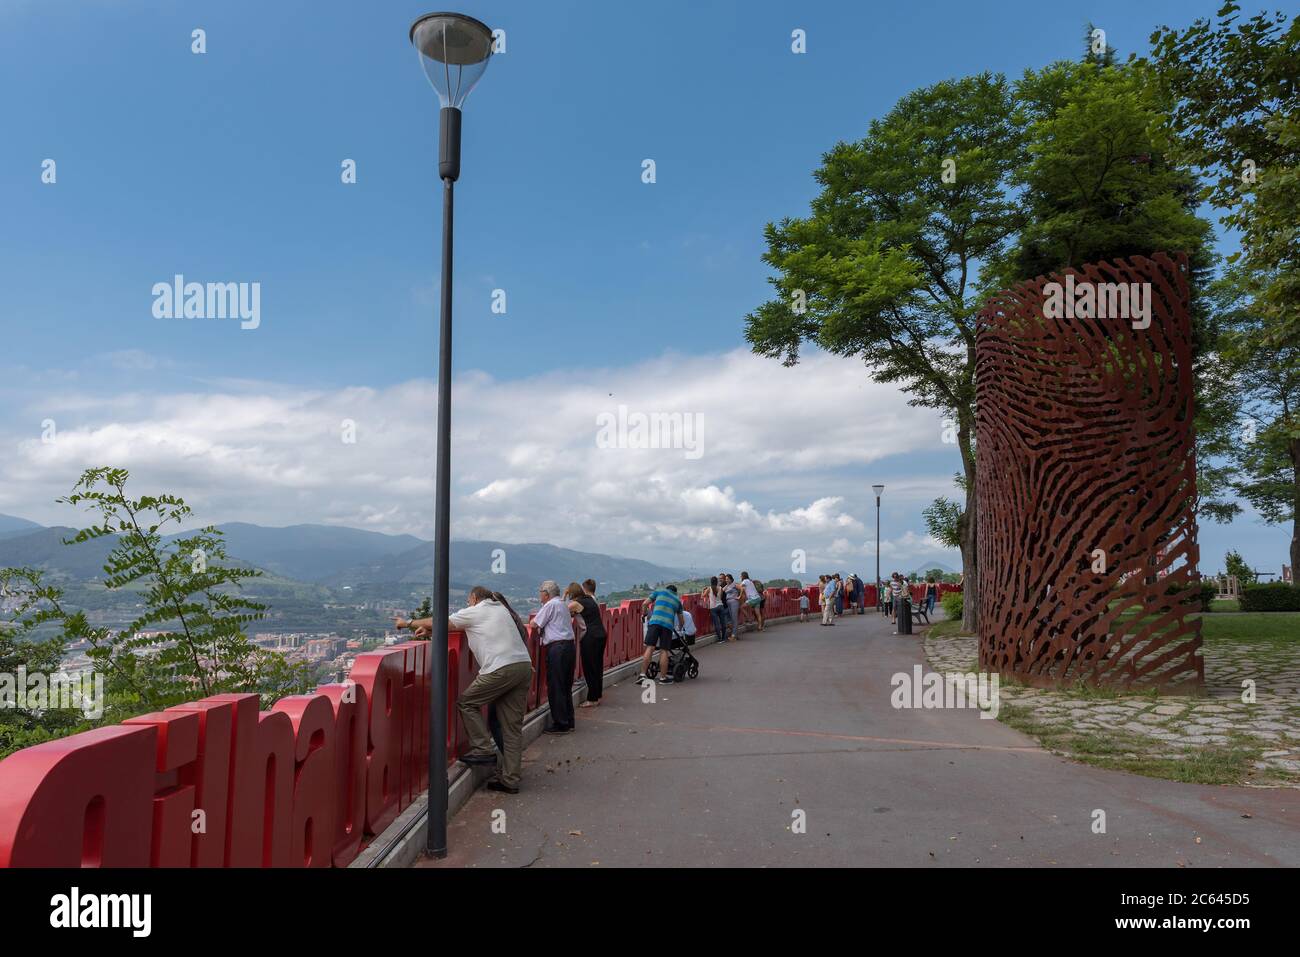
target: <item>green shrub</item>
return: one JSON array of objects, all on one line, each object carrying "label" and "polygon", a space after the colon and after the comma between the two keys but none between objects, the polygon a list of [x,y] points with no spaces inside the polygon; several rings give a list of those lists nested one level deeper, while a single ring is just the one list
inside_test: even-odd
[{"label": "green shrub", "polygon": [[1251,585],[1243,587],[1240,597],[1240,610],[1244,612],[1269,612],[1300,611],[1300,587],[1290,584],[1278,582],[1269,584]]},{"label": "green shrub", "polygon": [[1200,593],[1203,611],[1208,612],[1212,611],[1212,604],[1218,591],[1217,585],[1212,582],[1207,582],[1203,581],[1200,586]]},{"label": "green shrub", "polygon": [[963,602],[964,596],[963,592],[949,591],[942,596],[940,602],[947,620],[962,621],[964,606]]}]

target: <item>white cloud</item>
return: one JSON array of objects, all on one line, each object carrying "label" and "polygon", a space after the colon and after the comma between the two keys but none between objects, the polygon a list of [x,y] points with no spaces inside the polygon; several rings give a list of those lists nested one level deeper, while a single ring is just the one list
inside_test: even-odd
[{"label": "white cloud", "polygon": [[[745,562],[757,568],[786,566],[792,547],[837,558],[875,527],[869,482],[892,455],[945,451],[936,413],[910,407],[894,386],[873,384],[859,363],[814,352],[792,369],[739,350],[716,356],[666,356],[627,367],[563,371],[503,383],[477,371],[456,378],[453,395],[453,535],[536,541],[680,564]],[[205,523],[238,520],[274,525],[319,521],[429,537],[432,533],[435,388],[429,381],[325,391],[291,391],[270,383],[224,382],[205,392],[91,394],[61,387],[54,403],[45,394],[51,386],[33,381],[26,409],[5,423],[4,442],[14,452],[0,461],[0,509],[49,523],[76,524],[67,506],[52,506],[86,466],[111,464],[129,468],[139,491],[170,491],[185,497]],[[623,406],[631,412],[697,417],[698,456],[688,447],[599,447],[597,417]],[[913,506],[950,492],[954,454],[931,475],[886,479],[889,507]],[[935,543],[912,532],[886,543],[890,549],[931,552]],[[58,425],[56,442],[43,443],[38,426],[48,405]],[[345,441],[345,420],[355,423],[355,443]]]}]

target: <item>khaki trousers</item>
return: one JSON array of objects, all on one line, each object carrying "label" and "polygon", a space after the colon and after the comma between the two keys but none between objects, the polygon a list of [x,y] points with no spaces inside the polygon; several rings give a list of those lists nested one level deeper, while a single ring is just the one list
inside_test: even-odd
[{"label": "khaki trousers", "polygon": [[495,705],[502,738],[503,750],[498,775],[500,782],[515,787],[519,787],[522,759],[522,729],[533,672],[532,666],[527,662],[516,662],[485,675],[478,675],[460,696],[457,705],[468,734],[472,753],[494,754],[494,744],[481,710],[484,705]]}]

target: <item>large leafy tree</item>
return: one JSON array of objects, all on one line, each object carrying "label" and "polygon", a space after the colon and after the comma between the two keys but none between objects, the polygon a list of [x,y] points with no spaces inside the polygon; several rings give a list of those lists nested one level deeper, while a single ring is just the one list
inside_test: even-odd
[{"label": "large leafy tree", "polygon": [[1250,424],[1224,453],[1237,471],[1230,484],[1270,522],[1292,523],[1291,567],[1300,566],[1300,395],[1296,394],[1300,347],[1300,133],[1300,16],[1289,20],[1283,13],[1261,13],[1242,21],[1238,4],[1228,1],[1214,19],[1200,18],[1184,29],[1159,28],[1151,37],[1154,74],[1171,102],[1171,121],[1181,153],[1202,172],[1206,185],[1200,195],[1221,211],[1223,223],[1238,232],[1242,245],[1221,285],[1225,335],[1219,340],[1221,361],[1234,377],[1228,392],[1238,397]]},{"label": "large leafy tree", "polygon": [[1218,284],[1224,327],[1220,354],[1231,375],[1242,418],[1236,440],[1226,454],[1235,469],[1231,483],[1236,492],[1254,507],[1265,523],[1291,525],[1289,559],[1292,569],[1300,569],[1300,336],[1278,336],[1274,314],[1264,303],[1268,281],[1240,264],[1230,269]]},{"label": "large leafy tree", "polygon": [[[983,300],[977,289],[979,265],[997,255],[1021,226],[1018,210],[1008,191],[1009,178],[1023,156],[1020,132],[1011,122],[1011,89],[1002,77],[986,74],[937,84],[906,95],[885,117],[871,121],[866,137],[856,143],[840,143],[826,153],[814,177],[823,189],[806,217],[767,225],[765,261],[774,267],[777,296],[747,316],[746,336],[757,353],[795,364],[805,341],[835,354],[861,358],[877,381],[899,383],[915,405],[936,409],[952,419],[967,489],[973,489],[975,468],[975,406],[974,383],[975,317]],[[966,572],[965,627],[976,627],[976,514],[969,493],[954,521]]]},{"label": "large leafy tree", "polygon": [[1141,63],[1105,67],[1092,62],[1058,62],[1036,72],[1027,72],[1015,86],[1016,121],[1026,132],[1028,160],[1013,173],[1012,183],[1021,190],[1025,226],[1006,256],[990,273],[1002,286],[1091,262],[1163,251],[1188,251],[1194,276],[1206,276],[1212,264],[1210,224],[1195,213],[1198,184],[1192,172],[1170,158],[1171,140],[1164,128],[1165,108]]}]

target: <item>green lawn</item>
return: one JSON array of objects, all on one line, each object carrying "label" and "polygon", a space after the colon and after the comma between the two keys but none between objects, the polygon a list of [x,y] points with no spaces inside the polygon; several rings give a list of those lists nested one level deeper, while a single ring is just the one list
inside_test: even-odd
[{"label": "green lawn", "polygon": [[1222,616],[1211,613],[1202,617],[1202,631],[1204,640],[1208,643],[1221,642],[1264,642],[1280,644],[1294,644],[1300,652],[1300,612],[1254,612]]},{"label": "green lawn", "polygon": [[[1204,640],[1208,642],[1245,642],[1295,643],[1300,651],[1300,612],[1253,612],[1230,615],[1217,615],[1213,613],[1202,616],[1202,631]],[[936,638],[961,634],[961,621],[941,620],[930,626],[928,636]]]},{"label": "green lawn", "polygon": [[959,620],[940,620],[931,625],[927,633],[928,637],[934,638],[945,637],[956,635],[963,633],[961,628],[962,622]]}]

